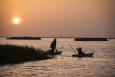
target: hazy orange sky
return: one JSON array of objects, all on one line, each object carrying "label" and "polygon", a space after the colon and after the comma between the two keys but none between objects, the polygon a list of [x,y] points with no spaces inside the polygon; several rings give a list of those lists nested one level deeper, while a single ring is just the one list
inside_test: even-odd
[{"label": "hazy orange sky", "polygon": [[[114,13],[115,15],[114,7],[115,1],[113,0],[0,0],[0,35],[3,36],[47,36],[45,37],[50,36],[54,36],[73,37],[71,36],[78,37],[115,37],[114,34]],[[21,21],[21,22],[19,25],[15,26],[16,25],[12,23],[12,19],[17,16],[20,17]]]}]

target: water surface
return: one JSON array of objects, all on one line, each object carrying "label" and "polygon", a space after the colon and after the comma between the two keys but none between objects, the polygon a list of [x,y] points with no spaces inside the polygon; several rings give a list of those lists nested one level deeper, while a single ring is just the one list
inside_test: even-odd
[{"label": "water surface", "polygon": [[[59,55],[52,59],[45,60],[41,61],[32,61],[19,64],[12,65],[8,65],[0,66],[0,77],[114,77],[115,75],[115,40],[105,41],[74,41],[73,38],[58,38],[57,41],[57,47],[59,50],[63,50],[63,51],[62,55]],[[44,38],[41,40],[12,40],[0,39],[0,44],[9,44],[25,46],[25,45],[34,47],[35,48],[40,48],[44,50],[45,50],[49,49],[51,41],[54,39],[52,38]],[[76,58],[71,55],[76,53],[74,52],[76,47],[82,47],[85,53],[86,52],[95,52],[94,57],[92,58]],[[70,46],[74,47],[73,48],[72,50]]]}]

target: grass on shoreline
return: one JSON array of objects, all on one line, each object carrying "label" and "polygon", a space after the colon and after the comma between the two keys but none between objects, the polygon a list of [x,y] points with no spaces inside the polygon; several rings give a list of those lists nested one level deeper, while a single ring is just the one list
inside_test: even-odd
[{"label": "grass on shoreline", "polygon": [[40,60],[41,60],[52,58],[47,54],[48,53],[40,49],[36,49],[32,47],[24,46],[10,45],[0,45],[0,65],[8,64],[12,64],[19,63],[27,61]]}]

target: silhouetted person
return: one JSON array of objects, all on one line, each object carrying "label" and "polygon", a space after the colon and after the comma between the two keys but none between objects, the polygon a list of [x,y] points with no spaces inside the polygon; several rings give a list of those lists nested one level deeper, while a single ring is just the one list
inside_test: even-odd
[{"label": "silhouetted person", "polygon": [[56,44],[57,44],[56,38],[51,42],[50,46],[51,50],[52,55],[53,54],[56,48]]},{"label": "silhouetted person", "polygon": [[77,52],[78,50],[78,55],[83,56],[81,55],[86,55],[84,54],[86,53],[82,52],[82,48],[76,48]]}]

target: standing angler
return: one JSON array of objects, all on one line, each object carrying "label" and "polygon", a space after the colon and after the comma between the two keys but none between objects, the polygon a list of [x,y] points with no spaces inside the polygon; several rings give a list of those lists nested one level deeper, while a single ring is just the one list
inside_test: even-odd
[{"label": "standing angler", "polygon": [[50,46],[51,50],[51,54],[55,54],[54,53],[56,49],[56,45],[57,43],[56,38],[51,42]]}]

